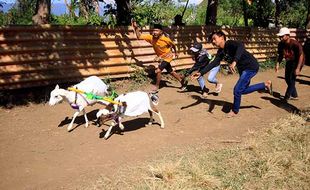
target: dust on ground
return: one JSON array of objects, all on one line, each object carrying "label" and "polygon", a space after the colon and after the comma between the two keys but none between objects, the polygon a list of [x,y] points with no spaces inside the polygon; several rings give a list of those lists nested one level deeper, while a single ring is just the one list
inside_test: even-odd
[{"label": "dust on ground", "polygon": [[[148,114],[137,117],[124,119],[125,130],[123,134],[114,134],[107,140],[102,139],[108,126],[104,125],[99,128],[92,124],[88,128],[84,128],[84,119],[82,115],[77,118],[75,124],[76,128],[70,133],[66,130],[74,111],[65,103],[52,107],[46,104],[33,104],[0,110],[0,174],[1,178],[0,189],[82,189],[92,183],[101,175],[111,176],[119,169],[128,165],[133,166],[137,163],[150,159],[160,153],[192,144],[205,142],[206,143],[239,142],[249,131],[253,132],[259,128],[266,127],[271,123],[289,112],[295,111],[310,106],[310,68],[305,66],[296,83],[300,99],[296,101],[283,102],[278,98],[285,92],[286,86],[284,79],[284,69],[277,74],[272,70],[258,73],[251,83],[252,84],[272,79],[274,89],[274,97],[264,92],[257,92],[243,96],[240,113],[237,117],[227,119],[226,115],[233,99],[232,91],[238,75],[219,76],[220,81],[224,84],[222,91],[219,95],[213,94],[214,86],[209,83],[206,84],[210,89],[210,94],[206,100],[198,93],[198,85],[196,81],[190,82],[189,91],[184,93],[178,92],[179,84],[172,81],[160,90],[159,95],[160,99],[159,108],[163,116],[166,128],[161,130],[159,125],[145,126],[148,121]],[[94,121],[96,112],[101,107],[97,105],[87,109],[89,119]],[[158,121],[156,115],[154,120]]]}]

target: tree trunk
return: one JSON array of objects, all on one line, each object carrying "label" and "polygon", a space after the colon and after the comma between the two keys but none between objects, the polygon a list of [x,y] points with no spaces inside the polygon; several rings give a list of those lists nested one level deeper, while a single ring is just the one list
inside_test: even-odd
[{"label": "tree trunk", "polygon": [[216,25],[217,16],[217,12],[218,0],[208,0],[208,3],[206,16],[206,20],[205,24],[208,25]]},{"label": "tree trunk", "polygon": [[275,4],[276,8],[275,13],[275,27],[278,27],[279,25],[280,10],[280,4],[279,0],[275,0]]},{"label": "tree trunk", "polygon": [[33,24],[41,25],[42,24],[48,24],[49,22],[50,16],[51,4],[51,0],[37,0],[35,12],[35,14],[32,18]]},{"label": "tree trunk", "polygon": [[73,17],[77,17],[77,15],[75,13],[75,8],[77,7],[75,7],[77,3],[76,0],[71,0],[71,1],[70,5],[67,1],[68,0],[64,0],[64,2],[69,12],[70,17],[75,18]]},{"label": "tree trunk", "polygon": [[131,11],[130,0],[115,0],[117,7],[117,25],[127,26],[130,25],[131,21]]},{"label": "tree trunk", "polygon": [[306,29],[310,29],[310,2],[308,2],[308,11],[306,21]]},{"label": "tree trunk", "polygon": [[79,5],[79,15],[80,17],[84,17],[84,18],[88,19],[89,15],[88,16],[89,12],[89,8],[88,10],[89,5],[89,1],[87,0],[80,0]]},{"label": "tree trunk", "polygon": [[248,5],[247,7],[248,1],[247,0],[243,0],[243,10],[244,24],[246,26],[248,26]]},{"label": "tree trunk", "polygon": [[99,1],[97,0],[93,0],[93,3],[92,3],[94,10],[95,13],[99,15]]}]

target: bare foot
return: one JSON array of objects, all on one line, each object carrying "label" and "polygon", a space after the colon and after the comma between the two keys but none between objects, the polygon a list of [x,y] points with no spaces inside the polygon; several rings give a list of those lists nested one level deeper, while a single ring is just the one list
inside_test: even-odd
[{"label": "bare foot", "polygon": [[159,87],[155,85],[153,85],[151,89],[151,92],[158,92]]},{"label": "bare foot", "polygon": [[203,98],[207,98],[208,97],[208,93],[207,92],[203,92],[202,95]]},{"label": "bare foot", "polygon": [[238,116],[237,115],[235,112],[231,111],[227,114],[227,118],[230,118]]},{"label": "bare foot", "polygon": [[216,87],[215,91],[216,93],[220,93],[222,88],[223,84],[219,83],[217,85],[216,83]]},{"label": "bare foot", "polygon": [[265,87],[266,87],[270,95],[274,94],[273,93],[272,84],[271,80],[267,80],[265,83]]}]

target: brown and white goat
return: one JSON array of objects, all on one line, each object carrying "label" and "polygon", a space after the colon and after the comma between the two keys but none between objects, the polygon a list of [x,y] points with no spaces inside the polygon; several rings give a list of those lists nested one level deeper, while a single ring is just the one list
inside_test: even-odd
[{"label": "brown and white goat", "polygon": [[111,131],[114,126],[118,124],[119,128],[124,131],[124,127],[121,121],[122,117],[125,116],[138,116],[144,113],[148,112],[150,115],[149,125],[153,124],[154,120],[153,117],[153,113],[154,113],[159,116],[160,122],[160,127],[164,129],[164,122],[161,114],[152,101],[148,93],[140,91],[135,91],[137,92],[132,92],[124,94],[119,95],[114,101],[120,103],[118,104],[109,104],[106,108],[102,109],[99,110],[96,115],[98,120],[99,124],[100,125],[102,121],[106,120],[106,118],[112,119],[112,123],[108,130],[107,131],[104,137],[106,140],[110,135]]}]

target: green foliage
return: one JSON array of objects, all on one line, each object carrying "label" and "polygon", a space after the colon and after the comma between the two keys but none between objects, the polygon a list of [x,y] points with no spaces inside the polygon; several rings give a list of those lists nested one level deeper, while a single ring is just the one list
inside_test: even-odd
[{"label": "green foliage", "polygon": [[102,17],[101,17],[97,14],[93,12],[94,13],[92,13],[89,15],[88,24],[93,25],[98,25],[99,26],[100,25],[102,21]]},{"label": "green foliage", "polygon": [[[132,8],[131,16],[142,26],[148,25],[155,22],[159,22],[164,25],[169,26],[173,24],[175,15],[183,13],[185,0],[174,1],[170,0],[165,1],[161,0],[131,0]],[[71,7],[71,15],[60,15],[62,16],[51,15],[51,24],[66,25],[100,25],[104,24],[113,27],[116,25],[116,11],[115,7],[109,4],[104,7],[105,11],[105,15],[101,16],[94,13],[89,14],[87,18],[75,15],[74,11],[78,10],[81,2],[76,0],[68,0],[72,6]],[[297,28],[304,27],[308,10],[309,0],[280,0],[280,21],[284,26]],[[34,14],[37,0],[17,0],[17,1],[13,8],[7,13],[0,12],[0,25],[28,25],[32,24],[32,17]],[[244,26],[243,11],[243,0],[219,0],[217,16],[217,25],[240,26]],[[272,0],[253,0],[253,4],[247,6],[249,22],[249,25],[264,27],[268,27],[270,20],[274,20],[275,4]],[[183,17],[183,21],[188,25],[204,25],[205,21],[208,0],[204,0],[197,6],[189,5]],[[90,13],[94,9],[93,8],[91,3],[87,5]],[[181,2],[184,4],[177,4]]]},{"label": "green foliage", "polygon": [[221,25],[238,26],[243,26],[244,24],[243,15],[242,4],[242,0],[237,0],[233,1],[227,0],[221,0],[218,7],[217,25]]},{"label": "green foliage", "polygon": [[17,1],[11,10],[10,10],[6,13],[1,13],[0,16],[0,24],[1,26],[8,25],[31,25],[32,23],[32,16],[34,15],[36,3],[36,0],[17,0]]},{"label": "green foliage", "polygon": [[138,85],[145,84],[147,82],[149,82],[149,80],[147,76],[147,73],[141,68],[133,64],[130,66],[135,70],[130,75],[131,81],[132,79],[134,83]]},{"label": "green foliage", "polygon": [[90,15],[89,13],[89,17],[88,19],[84,17],[73,17],[71,16],[66,14],[58,16],[54,15],[52,15],[52,19],[51,20],[52,24],[63,25],[97,25],[95,26],[101,25],[101,23],[103,19],[104,18],[95,13],[91,13]]},{"label": "green foliage", "polygon": [[190,25],[204,25],[206,17],[207,3],[207,1],[203,1],[198,7],[193,7],[191,11],[190,9],[192,8],[189,8],[188,12],[192,12],[191,13],[189,17],[187,17],[187,23]]},{"label": "green foliage", "polygon": [[8,15],[6,13],[0,12],[0,26],[3,26],[8,25],[9,21],[8,19]]},{"label": "green foliage", "polygon": [[280,19],[283,25],[291,28],[303,28],[305,25],[305,23],[307,15],[307,7],[308,7],[310,2],[307,0],[298,0],[294,1],[289,1],[284,5],[282,5],[281,9]]},{"label": "green foliage", "polygon": [[182,13],[183,9],[183,7],[179,7],[174,4],[173,2],[169,2],[167,3],[157,0],[153,1],[151,0],[141,1],[137,0],[133,0],[132,3],[133,4],[132,9],[132,16],[139,24],[143,26],[146,25],[153,23],[159,22],[164,25],[170,25],[173,23],[174,15]]},{"label": "green foliage", "polygon": [[250,17],[253,21],[254,26],[259,27],[268,27],[268,25],[270,21],[271,18],[274,18],[275,6],[275,4],[271,1],[273,0],[254,0],[252,4],[249,7],[249,19]]},{"label": "green foliage", "polygon": [[273,69],[275,67],[276,61],[277,60],[267,60],[263,62],[258,63],[260,64],[260,71],[264,71],[269,69]]},{"label": "green foliage", "polygon": [[83,18],[71,17],[70,15],[64,14],[65,15],[55,16],[57,15],[52,15],[52,19],[51,20],[53,24],[62,25],[83,25],[87,23],[87,20],[86,19],[82,17]]}]

